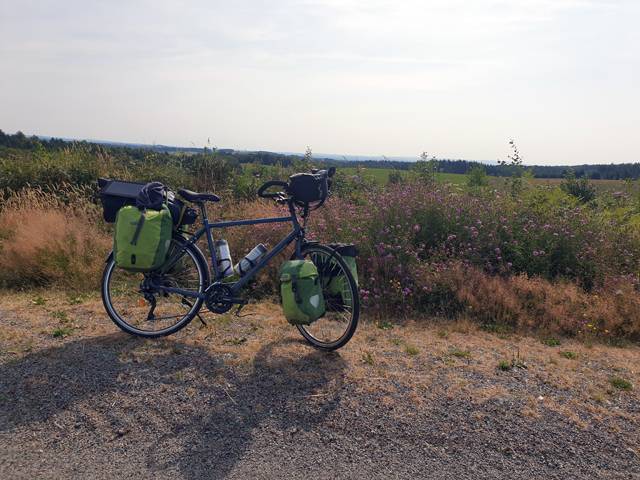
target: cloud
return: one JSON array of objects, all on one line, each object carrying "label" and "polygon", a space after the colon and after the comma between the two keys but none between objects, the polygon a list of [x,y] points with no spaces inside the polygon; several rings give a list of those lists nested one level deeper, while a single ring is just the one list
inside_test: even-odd
[{"label": "cloud", "polygon": [[[636,25],[640,4],[631,0],[410,0],[398,1],[374,0],[190,1],[37,1],[0,2],[0,128],[59,135],[184,144],[209,134],[226,146],[291,150],[311,143],[315,150],[353,153],[373,151],[389,154],[413,154],[426,149],[448,157],[497,158],[506,137],[517,136],[527,148],[528,160],[540,162],[577,155],[600,159],[605,150],[631,161],[640,102],[635,84],[640,70],[640,38]],[[597,131],[606,131],[606,138],[598,138]]]}]

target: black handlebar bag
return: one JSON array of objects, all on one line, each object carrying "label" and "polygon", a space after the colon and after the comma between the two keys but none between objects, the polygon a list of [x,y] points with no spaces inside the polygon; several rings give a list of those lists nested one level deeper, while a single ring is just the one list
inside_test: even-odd
[{"label": "black handlebar bag", "polygon": [[308,205],[314,202],[322,202],[328,197],[328,180],[326,175],[309,173],[299,173],[289,177],[289,183],[288,192],[297,204],[304,205]]}]

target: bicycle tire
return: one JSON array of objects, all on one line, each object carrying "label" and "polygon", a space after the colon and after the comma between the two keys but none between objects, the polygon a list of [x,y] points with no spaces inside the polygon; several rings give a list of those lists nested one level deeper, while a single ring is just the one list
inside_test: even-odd
[{"label": "bicycle tire", "polygon": [[[177,332],[189,324],[195,318],[203,304],[203,299],[199,298],[195,300],[187,314],[172,326],[156,331],[148,331],[136,328],[128,323],[118,313],[114,307],[111,300],[111,294],[109,290],[111,276],[116,268],[115,261],[111,253],[106,262],[102,278],[101,287],[102,300],[105,309],[110,318],[120,329],[129,334],[145,338],[157,338],[167,336]],[[181,235],[175,234],[172,239],[180,248],[184,247],[185,253],[191,257],[198,269],[199,291],[203,292],[209,286],[209,272],[207,262],[205,257],[201,250],[194,244],[188,244]]]},{"label": "bicycle tire", "polygon": [[[318,244],[311,244],[303,247],[301,254],[303,258],[315,250],[321,252],[330,256],[336,260],[342,270],[348,281],[353,303],[353,310],[349,324],[344,332],[340,337],[333,341],[328,342],[322,341],[315,337],[309,330],[310,326],[302,325],[295,325],[306,341],[319,350],[329,351],[333,351],[341,348],[348,343],[356,331],[359,320],[360,308],[359,293],[357,284],[348,266],[343,259],[341,255],[330,247]],[[291,259],[298,259],[294,254]]]}]

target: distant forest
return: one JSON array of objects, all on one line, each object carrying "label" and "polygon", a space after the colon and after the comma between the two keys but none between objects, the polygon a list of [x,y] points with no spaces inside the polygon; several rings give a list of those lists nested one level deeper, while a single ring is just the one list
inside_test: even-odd
[{"label": "distant forest", "polygon": [[[206,153],[215,154],[234,164],[242,164],[249,163],[269,165],[281,164],[286,167],[301,159],[301,155],[286,154],[264,151],[240,151],[229,149],[214,150],[206,148],[201,149],[150,145],[80,142],[53,138],[45,139],[35,136],[27,136],[20,132],[13,134],[6,134],[0,129],[0,147],[27,150],[43,149],[48,150],[59,150],[75,146],[81,146],[90,150],[108,152],[116,156],[126,156],[136,159],[142,159],[152,151],[156,158],[166,156],[167,160],[175,159],[176,155],[189,155]],[[561,178],[572,169],[577,177],[586,177],[592,179],[640,179],[640,163],[627,163],[625,164],[605,164],[566,166],[525,166],[538,178]],[[511,176],[512,169],[508,166],[483,164],[479,162],[462,160],[436,159],[437,171],[445,173],[465,174],[474,166],[482,166],[489,176]],[[348,167],[383,168],[409,170],[415,162],[408,162],[387,160],[351,161],[312,157],[315,163],[327,166]]]}]

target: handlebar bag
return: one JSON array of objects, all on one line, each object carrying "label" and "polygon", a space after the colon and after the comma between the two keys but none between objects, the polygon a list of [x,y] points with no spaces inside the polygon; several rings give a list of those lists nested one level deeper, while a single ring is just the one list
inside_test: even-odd
[{"label": "handlebar bag", "polygon": [[280,280],[282,303],[285,316],[288,322],[293,325],[309,325],[325,314],[325,303],[318,272],[313,262],[306,260],[292,260],[284,263],[280,270]]},{"label": "handlebar bag", "polygon": [[326,175],[307,173],[299,173],[289,177],[289,193],[296,202],[302,204],[307,204],[324,200],[328,195],[328,180]]},{"label": "handlebar bag", "polygon": [[123,206],[118,212],[116,217],[113,249],[115,262],[118,267],[133,271],[152,271],[162,266],[166,259],[172,237],[173,225],[172,215],[167,205],[163,204],[159,210],[140,209],[132,205]]}]

